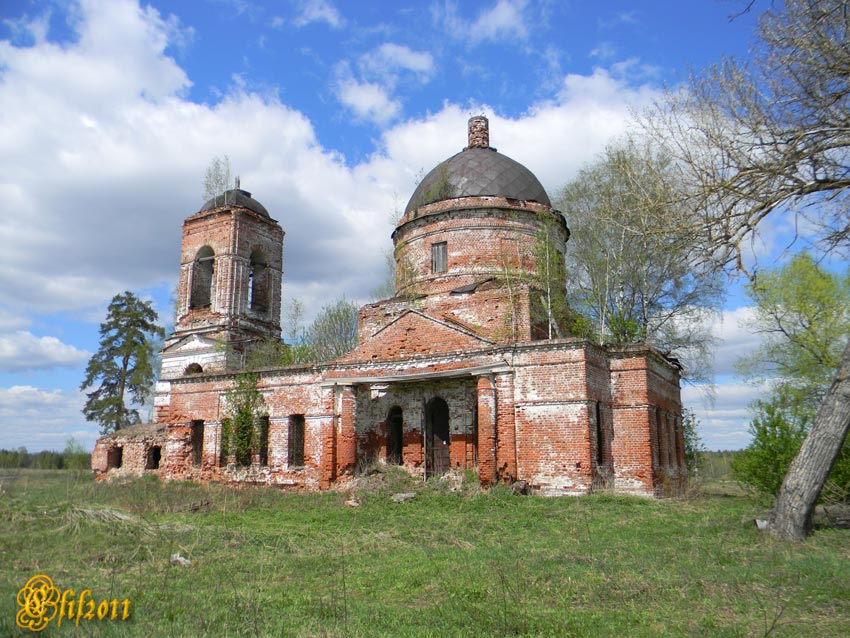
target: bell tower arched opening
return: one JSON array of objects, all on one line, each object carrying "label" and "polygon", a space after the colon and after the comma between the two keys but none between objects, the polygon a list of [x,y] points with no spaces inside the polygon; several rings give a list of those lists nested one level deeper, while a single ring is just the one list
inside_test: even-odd
[{"label": "bell tower arched opening", "polygon": [[192,276],[191,291],[189,305],[189,309],[195,309],[210,308],[213,294],[215,253],[211,247],[206,245],[199,249],[195,257],[192,269]]}]

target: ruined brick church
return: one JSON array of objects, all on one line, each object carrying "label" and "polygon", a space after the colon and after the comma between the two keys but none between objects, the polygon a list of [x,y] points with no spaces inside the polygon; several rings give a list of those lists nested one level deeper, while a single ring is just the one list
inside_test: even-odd
[{"label": "ruined brick church", "polygon": [[265,400],[249,462],[238,463],[222,446],[222,422],[228,415],[227,395],[252,343],[280,337],[284,230],[251,194],[238,188],[210,201],[184,221],[176,326],[163,347],[161,377],[155,392],[155,423],[135,425],[98,439],[91,462],[98,475],[155,473],[165,479],[242,482],[306,489],[330,489],[369,463],[396,464],[423,478],[461,469],[476,470],[483,485],[522,480],[542,494],[583,494],[599,488],[645,495],[661,495],[681,484],[685,476],[679,369],[659,352],[645,345],[601,346],[579,337],[552,338],[533,310],[540,296],[531,283],[536,267],[534,245],[543,226],[556,229],[554,246],[563,253],[569,236],[568,226],[536,177],[522,165],[489,147],[488,119],[478,115],[469,120],[468,146],[433,169],[418,185],[392,235],[396,265],[396,296],[361,308],[357,346],[347,355],[326,363],[257,370],[257,387]]}]

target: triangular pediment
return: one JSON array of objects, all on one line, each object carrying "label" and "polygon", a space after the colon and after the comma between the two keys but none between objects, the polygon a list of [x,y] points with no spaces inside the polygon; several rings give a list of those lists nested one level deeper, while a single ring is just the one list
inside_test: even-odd
[{"label": "triangular pediment", "polygon": [[476,334],[471,328],[454,321],[447,321],[436,318],[415,310],[408,310],[376,332],[342,359],[348,361],[394,360],[472,349],[479,349],[493,344],[493,342]]},{"label": "triangular pediment", "polygon": [[163,353],[176,354],[188,354],[194,352],[203,352],[208,351],[219,343],[217,340],[199,335],[188,335],[181,338],[174,343],[165,346],[162,351]]}]

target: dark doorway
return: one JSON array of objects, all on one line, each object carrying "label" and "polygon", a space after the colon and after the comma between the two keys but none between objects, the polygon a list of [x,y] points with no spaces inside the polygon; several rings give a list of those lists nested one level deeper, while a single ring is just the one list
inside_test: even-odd
[{"label": "dark doorway", "polygon": [[403,461],[403,413],[401,407],[395,406],[390,409],[387,420],[388,426],[387,453],[387,463],[401,465]]},{"label": "dark doorway", "polygon": [[191,451],[191,457],[193,466],[200,467],[202,462],[203,443],[204,435],[204,420],[193,420],[191,423],[191,437],[190,441]]},{"label": "dark doorway", "polygon": [[438,396],[429,401],[426,407],[426,431],[425,435],[426,455],[426,476],[436,476],[444,474],[450,469],[450,461],[449,446],[450,442],[449,427],[449,411],[447,403]]},{"label": "dark doorway", "polygon": [[159,469],[161,458],[161,446],[153,446],[148,449],[146,457],[146,470],[154,470]]},{"label": "dark doorway", "polygon": [[109,449],[107,456],[107,465],[109,469],[114,468],[116,469],[121,468],[123,460],[123,447],[119,446]]}]

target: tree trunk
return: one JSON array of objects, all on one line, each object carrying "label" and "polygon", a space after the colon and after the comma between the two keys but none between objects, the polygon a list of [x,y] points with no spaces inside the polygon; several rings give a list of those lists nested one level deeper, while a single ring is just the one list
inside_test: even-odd
[{"label": "tree trunk", "polygon": [[779,492],[775,506],[770,516],[769,531],[775,537],[787,540],[802,540],[810,530],[815,505],[828,476],[840,452],[850,426],[850,342],[848,342],[841,359],[837,373],[822,404],[817,413],[814,423],[797,456],[791,464]]},{"label": "tree trunk", "polygon": [[124,396],[126,383],[127,373],[129,365],[130,355],[125,353],[122,360],[122,367],[120,373],[118,395],[120,402],[118,407],[117,420],[115,427],[115,431],[119,430],[125,425],[124,420],[124,414],[126,410],[124,402]]}]

